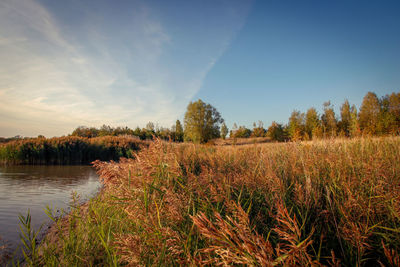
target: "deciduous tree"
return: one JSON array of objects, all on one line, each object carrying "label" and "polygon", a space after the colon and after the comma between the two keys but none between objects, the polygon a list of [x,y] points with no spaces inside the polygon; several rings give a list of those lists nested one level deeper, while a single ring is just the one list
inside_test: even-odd
[{"label": "deciduous tree", "polygon": [[188,141],[192,141],[198,143],[202,143],[206,142],[211,139],[219,137],[220,135],[219,127],[223,120],[219,112],[212,105],[204,103],[201,99],[195,102],[190,102],[188,106],[185,114],[184,123],[184,139]]},{"label": "deciduous tree", "polygon": [[258,126],[254,121],[253,126],[253,130],[251,135],[254,137],[261,137],[265,136],[265,130],[263,126],[263,122],[262,121],[258,121]]},{"label": "deciduous tree", "polygon": [[224,140],[225,139],[228,133],[228,129],[225,123],[226,122],[223,122],[221,128],[221,136]]},{"label": "deciduous tree", "polygon": [[175,124],[175,141],[181,142],[183,141],[184,133],[183,128],[180,121],[178,119]]},{"label": "deciduous tree", "polygon": [[320,126],[320,119],[318,114],[315,108],[312,107],[307,110],[305,117],[305,129],[306,133],[310,139],[314,138],[313,135],[314,129]]},{"label": "deciduous tree", "polygon": [[267,131],[267,135],[269,136],[272,141],[279,141],[277,142],[285,141],[286,139],[286,137],[284,129],[282,125],[277,123],[274,120]]},{"label": "deciduous tree", "polygon": [[342,105],[340,109],[341,115],[341,120],[339,124],[339,130],[343,135],[348,137],[350,133],[351,114],[351,110],[350,105],[348,100],[346,99],[344,103]]},{"label": "deciduous tree", "polygon": [[351,116],[349,128],[349,136],[351,137],[355,137],[360,135],[361,134],[358,119],[358,114],[357,109],[355,105],[352,105],[351,109],[351,113],[350,116]]},{"label": "deciduous tree", "polygon": [[236,131],[234,131],[233,137],[236,138],[246,138],[250,137],[252,132],[251,131],[251,130],[244,126],[240,126]]},{"label": "deciduous tree", "polygon": [[393,93],[389,96],[386,96],[388,104],[387,112],[388,114],[388,119],[387,133],[391,134],[395,134],[399,135],[400,133],[400,93]]},{"label": "deciduous tree", "polygon": [[360,109],[359,116],[359,121],[360,127],[364,135],[365,134],[370,134],[372,135],[377,133],[377,127],[379,115],[381,108],[378,97],[377,97],[375,93],[371,92],[369,92],[364,96],[363,101]]},{"label": "deciduous tree", "polygon": [[324,113],[321,118],[323,127],[324,133],[326,137],[332,137],[336,136],[337,128],[337,121],[335,113],[331,104],[329,100],[323,104],[324,108]]},{"label": "deciduous tree", "polygon": [[294,141],[300,140],[303,138],[304,134],[304,113],[299,112],[301,111],[294,110],[291,114],[290,119],[289,117],[288,131],[290,138]]}]

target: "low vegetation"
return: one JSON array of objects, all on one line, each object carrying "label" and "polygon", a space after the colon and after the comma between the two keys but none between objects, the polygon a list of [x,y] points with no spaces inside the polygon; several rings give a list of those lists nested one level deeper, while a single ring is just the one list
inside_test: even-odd
[{"label": "low vegetation", "polygon": [[141,141],[136,138],[125,136],[114,137],[110,136],[94,138],[89,138],[70,136],[68,137],[63,137],[46,139],[45,137],[37,138],[20,139],[0,144],[0,163],[13,164],[88,164],[95,160],[117,160],[121,157],[131,158],[135,152],[148,143]]},{"label": "low vegetation", "polygon": [[102,193],[82,207],[73,206],[71,214],[63,219],[57,219],[53,230],[27,261],[32,265],[59,266],[126,265],[131,266],[158,265],[162,266],[181,265],[214,265],[301,266],[311,265],[352,266],[398,266],[400,262],[399,250],[400,244],[400,137],[342,139],[292,143],[273,143],[237,146],[211,146],[167,143],[157,140],[138,153],[135,159],[126,159],[119,162],[94,162],[104,184]]}]

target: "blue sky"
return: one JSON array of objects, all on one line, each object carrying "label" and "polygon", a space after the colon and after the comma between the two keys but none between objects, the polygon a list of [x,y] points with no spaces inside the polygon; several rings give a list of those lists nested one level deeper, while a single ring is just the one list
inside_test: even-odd
[{"label": "blue sky", "polygon": [[294,108],[303,111],[312,106],[320,110],[324,101],[330,100],[337,109],[346,98],[358,107],[367,91],[374,91],[380,96],[400,90],[400,7],[399,1],[240,1],[217,0],[210,1],[103,1],[2,0],[0,4],[0,136],[35,136],[41,134],[49,137],[67,134],[79,125],[98,126],[105,124],[113,126],[143,127],[150,121],[169,128],[177,118],[182,120],[189,101],[200,98],[217,107],[230,128],[234,122],[250,127],[254,121],[262,120],[266,127],[274,120],[285,124]]}]

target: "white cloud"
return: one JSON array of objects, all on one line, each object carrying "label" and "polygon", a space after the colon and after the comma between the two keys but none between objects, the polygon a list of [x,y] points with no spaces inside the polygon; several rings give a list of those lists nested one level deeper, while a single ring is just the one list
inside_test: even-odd
[{"label": "white cloud", "polygon": [[[103,124],[137,126],[144,126],[149,120],[168,127],[183,113],[188,101],[199,90],[206,75],[226,48],[236,29],[224,35],[217,50],[211,53],[209,63],[200,65],[192,71],[179,66],[175,68],[169,66],[170,61],[163,59],[167,49],[177,45],[173,37],[153,15],[148,7],[138,4],[129,17],[124,21],[125,25],[112,25],[112,21],[103,22],[109,14],[100,14],[88,11],[82,25],[71,26],[74,30],[68,30],[57,16],[40,4],[32,0],[2,0],[0,4],[0,136],[12,136],[18,134],[29,136],[42,134],[49,136],[69,134],[77,125],[99,126]],[[193,60],[188,57],[185,61]]]}]

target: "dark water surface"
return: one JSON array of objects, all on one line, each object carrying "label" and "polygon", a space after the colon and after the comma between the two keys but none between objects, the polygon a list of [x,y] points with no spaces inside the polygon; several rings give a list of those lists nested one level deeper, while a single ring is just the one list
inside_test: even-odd
[{"label": "dark water surface", "polygon": [[86,200],[96,194],[100,187],[98,177],[93,168],[89,166],[0,166],[0,247],[5,244],[10,252],[14,251],[19,245],[19,235],[20,231],[18,214],[26,215],[29,208],[35,230],[39,228],[42,223],[49,224],[50,220],[47,216],[44,211],[47,205],[51,207],[55,210],[67,209],[70,202],[72,191],[81,196],[81,200]]}]

